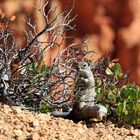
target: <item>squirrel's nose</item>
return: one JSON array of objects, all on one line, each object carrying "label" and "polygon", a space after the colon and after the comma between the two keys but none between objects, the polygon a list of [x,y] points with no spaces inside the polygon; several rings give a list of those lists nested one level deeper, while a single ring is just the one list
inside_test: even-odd
[{"label": "squirrel's nose", "polygon": [[77,67],[77,71],[81,70],[79,69],[81,68]]}]

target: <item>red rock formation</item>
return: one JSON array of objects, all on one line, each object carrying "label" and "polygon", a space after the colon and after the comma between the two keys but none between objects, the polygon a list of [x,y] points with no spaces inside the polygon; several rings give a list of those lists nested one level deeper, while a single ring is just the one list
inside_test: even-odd
[{"label": "red rock formation", "polygon": [[[73,36],[73,39],[67,39],[64,47],[67,47],[71,43],[76,42],[80,42],[83,38],[87,37],[89,41],[89,50],[95,50],[97,53],[97,57],[99,57],[105,53],[111,53],[113,58],[119,57],[122,67],[124,71],[129,70],[132,74],[132,78],[136,83],[140,84],[140,2],[139,0],[62,0],[58,2],[60,2],[62,11],[68,9],[73,8],[72,12],[72,16],[78,15],[77,16],[73,24],[76,24],[76,31],[70,31],[66,33],[69,36]],[[21,0],[16,0],[10,1],[6,0],[0,1],[0,6],[7,11],[6,16],[16,15],[16,20],[12,23],[11,27],[18,29],[20,33],[16,34],[17,38],[24,48],[24,43],[23,37],[24,39],[23,31],[27,28],[23,19],[23,17],[26,19],[28,15],[32,15],[33,20],[40,15],[33,10],[32,4],[38,5],[38,1],[32,0],[25,2]],[[38,32],[42,29],[44,25],[44,20],[39,18],[38,23],[37,21],[38,27]],[[52,53],[52,58],[56,57],[57,51],[56,47],[50,51],[50,49],[48,53]],[[47,64],[48,62],[50,55],[47,54],[45,60]],[[46,11],[48,11],[48,7],[46,7]],[[0,28],[4,26],[0,24]],[[45,40],[44,36],[41,40]],[[73,2],[75,2],[73,7]]]},{"label": "red rock formation", "polygon": [[[76,27],[78,30],[73,32],[69,32],[68,35],[73,35],[75,39],[71,40],[67,40],[67,44],[71,43],[79,38],[78,39],[78,40],[82,40],[85,36],[90,36],[89,43],[90,41],[89,46],[90,50],[96,50],[99,55],[99,56],[107,52],[110,52],[114,58],[119,57],[120,61],[120,65],[121,64],[124,71],[128,70],[133,73],[132,74],[132,80],[133,80],[138,84],[140,84],[140,29],[140,1],[138,0],[85,0],[79,1],[81,0],[76,0],[75,3],[72,13],[72,15],[76,15],[77,13],[77,17],[75,21]],[[71,0],[69,4],[69,2],[65,0],[61,0],[61,5],[63,10],[67,7],[71,8],[74,0]]]}]

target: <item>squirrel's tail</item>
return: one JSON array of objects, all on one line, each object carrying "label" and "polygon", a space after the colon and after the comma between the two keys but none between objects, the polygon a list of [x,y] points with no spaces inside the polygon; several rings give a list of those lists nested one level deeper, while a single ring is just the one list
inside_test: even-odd
[{"label": "squirrel's tail", "polygon": [[67,116],[71,113],[69,112],[61,112],[55,111],[51,113],[52,116],[57,117],[67,118]]}]

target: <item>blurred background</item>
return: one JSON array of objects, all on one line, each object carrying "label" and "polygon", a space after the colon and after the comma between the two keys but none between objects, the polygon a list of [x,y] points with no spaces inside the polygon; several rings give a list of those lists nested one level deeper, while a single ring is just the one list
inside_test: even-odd
[{"label": "blurred background", "polygon": [[[56,4],[58,8],[58,12],[66,10],[73,8],[71,15],[73,16],[78,15],[73,23],[76,24],[76,30],[67,32],[66,33],[67,36],[72,36],[71,40],[67,38],[63,44],[63,49],[72,43],[77,43],[81,42],[85,38],[87,38],[89,50],[92,50],[96,52],[96,59],[107,53],[111,55],[112,59],[119,58],[119,63],[121,64],[123,71],[130,71],[132,81],[140,85],[140,0],[57,0],[50,0],[48,4],[45,8],[46,14],[50,8],[52,4]],[[24,31],[27,30],[26,21],[30,16],[32,24],[36,23],[38,32],[42,30],[45,25],[45,22],[43,17],[38,11],[35,7],[39,7],[45,3],[45,0],[0,0],[0,28],[2,29],[7,28],[3,24],[1,19],[6,18],[11,18],[10,28],[18,31],[14,33],[16,38],[20,44],[23,49],[26,43],[24,39]],[[58,51],[53,47],[49,53],[52,53],[52,57],[55,57]],[[49,62],[49,55],[46,55],[45,60],[46,64],[50,63]],[[46,38],[45,36],[40,39]]]}]

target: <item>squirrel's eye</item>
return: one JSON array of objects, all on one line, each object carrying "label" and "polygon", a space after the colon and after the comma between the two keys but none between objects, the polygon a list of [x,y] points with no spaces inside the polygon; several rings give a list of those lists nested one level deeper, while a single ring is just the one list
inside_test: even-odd
[{"label": "squirrel's eye", "polygon": [[85,67],[86,67],[86,64],[82,65]]}]

